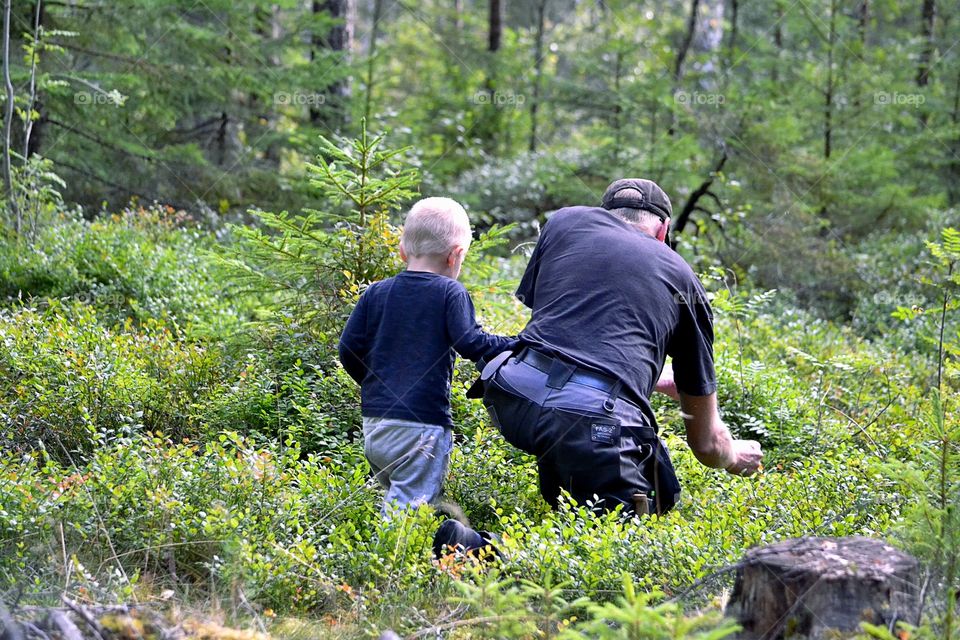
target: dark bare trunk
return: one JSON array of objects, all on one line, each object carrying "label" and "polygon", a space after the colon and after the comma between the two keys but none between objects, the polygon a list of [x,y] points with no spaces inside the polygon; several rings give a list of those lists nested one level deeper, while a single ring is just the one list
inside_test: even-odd
[{"label": "dark bare trunk", "polygon": [[727,70],[732,70],[732,67],[738,62],[734,59],[737,43],[739,20],[739,0],[731,0],[730,28],[727,52],[727,59],[726,66]]},{"label": "dark bare trunk", "polygon": [[612,125],[614,133],[614,139],[618,142],[613,145],[615,164],[618,158],[621,140],[622,118],[621,89],[621,84],[623,72],[623,56],[622,51],[618,48],[615,59],[614,70],[614,102]]},{"label": "dark bare trunk", "polygon": [[[858,36],[859,52],[857,56],[858,62],[862,64],[865,58],[867,42],[867,28],[869,17],[869,0],[861,0],[857,9],[857,32]],[[861,91],[858,89],[854,91],[853,106],[858,109],[861,105]]]},{"label": "dark bare trunk", "polygon": [[[337,21],[324,33],[314,33],[311,38],[311,60],[316,60],[320,51],[327,55],[332,55],[341,61],[346,62],[349,56],[350,43],[352,38],[352,21],[351,0],[312,0],[312,11],[314,15],[326,14]],[[319,93],[324,96],[323,106],[311,106],[309,114],[311,124],[324,125],[332,129],[340,128],[346,121],[346,101],[349,95],[348,79],[340,77],[320,89]],[[327,73],[321,68],[316,74],[322,79]]]},{"label": "dark bare trunk", "polygon": [[216,137],[216,142],[217,162],[219,166],[226,166],[228,159],[228,143],[230,120],[228,113],[221,112],[219,120],[219,124]]},{"label": "dark bare trunk", "polygon": [[550,0],[540,0],[536,6],[537,20],[534,53],[534,79],[530,109],[531,129],[528,149],[532,152],[536,151],[538,128],[538,122],[543,70],[545,21],[547,6]]},{"label": "dark bare trunk", "polygon": [[[823,105],[824,112],[823,119],[823,144],[824,176],[829,170],[829,162],[832,153],[833,135],[833,123],[835,92],[835,78],[834,63],[836,39],[836,30],[837,0],[830,0],[829,30],[827,40],[827,76],[823,96],[824,100]],[[822,219],[828,219],[828,211],[826,205],[822,203],[819,214]],[[822,226],[821,235],[826,236],[828,232],[828,226]]]},{"label": "dark bare trunk", "polygon": [[675,219],[672,230],[674,238],[682,234],[686,226],[695,212],[699,211],[708,214],[711,213],[699,203],[705,197],[711,197],[719,207],[720,201],[711,188],[717,176],[724,166],[728,157],[725,150],[721,157],[707,177],[690,195],[680,213]]},{"label": "dark bare trunk", "polygon": [[678,49],[673,72],[674,83],[679,85],[683,72],[683,66],[694,38],[696,31],[700,0],[691,0],[690,9],[687,22],[686,30]]},{"label": "dark bare trunk", "polygon": [[783,29],[783,23],[785,16],[785,12],[782,0],[776,0],[774,15],[775,20],[773,34],[773,38],[775,49],[775,56],[771,73],[771,77],[775,82],[779,80],[779,66],[784,44]]},{"label": "dark bare trunk", "polygon": [[921,87],[927,86],[929,82],[931,66],[934,48],[934,24],[936,13],[936,0],[923,0],[921,22],[921,33],[923,42],[918,67],[916,79],[916,84]]},{"label": "dark bare trunk", "polygon": [[836,0],[831,0],[830,8],[827,60],[827,77],[824,92],[824,117],[823,140],[823,155],[825,161],[830,159],[832,151],[834,95],[835,89],[834,59],[836,38],[836,15],[837,9]]},{"label": "dark bare trunk", "polygon": [[500,50],[502,42],[502,6],[500,0],[489,0],[489,20],[488,43],[488,51],[494,53]]},{"label": "dark bare trunk", "polygon": [[[684,65],[696,33],[700,0],[691,0],[690,9],[685,32],[678,48],[673,71],[673,88],[675,92],[679,90],[681,80],[683,75]],[[677,117],[675,112],[671,118],[670,125],[666,134],[671,137],[675,135]]]},{"label": "dark bare trunk", "polygon": [[372,23],[367,61],[367,68],[365,94],[364,117],[368,124],[371,116],[373,96],[375,85],[375,57],[379,34],[379,23],[382,17],[383,5],[383,0],[374,0],[372,16]]},{"label": "dark bare trunk", "polygon": [[500,0],[489,0],[488,9],[488,40],[487,44],[488,60],[485,88],[488,97],[485,107],[486,115],[484,119],[485,126],[481,132],[485,150],[489,153],[494,151],[499,130],[500,110],[497,99],[498,69],[498,56],[502,43],[502,5]]}]

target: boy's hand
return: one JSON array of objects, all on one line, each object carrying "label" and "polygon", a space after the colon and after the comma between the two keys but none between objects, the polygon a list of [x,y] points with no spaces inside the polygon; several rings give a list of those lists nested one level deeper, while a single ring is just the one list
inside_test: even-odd
[{"label": "boy's hand", "polygon": [[665,394],[675,400],[679,401],[679,396],[674,379],[672,365],[665,362],[661,375],[654,388],[655,391]]}]

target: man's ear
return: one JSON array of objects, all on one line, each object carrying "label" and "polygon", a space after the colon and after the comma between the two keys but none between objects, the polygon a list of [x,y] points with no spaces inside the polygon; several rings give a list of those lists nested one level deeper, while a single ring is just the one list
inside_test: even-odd
[{"label": "man's ear", "polygon": [[399,254],[401,258],[401,260],[405,263],[407,263],[409,258],[404,248],[402,242],[399,246]]},{"label": "man's ear", "polygon": [[669,231],[671,219],[667,218],[661,222],[661,225],[657,232],[656,239],[661,242],[665,242],[666,237]]}]

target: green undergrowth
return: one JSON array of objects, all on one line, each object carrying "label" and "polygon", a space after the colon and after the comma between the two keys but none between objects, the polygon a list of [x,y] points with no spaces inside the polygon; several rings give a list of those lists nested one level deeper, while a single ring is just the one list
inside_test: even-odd
[{"label": "green undergrowth", "polygon": [[[372,155],[357,151],[315,174],[374,207],[340,214],[334,224],[320,214],[276,215],[260,232],[209,228],[166,210],[137,208],[92,222],[63,212],[26,237],[0,240],[0,446],[0,601],[51,605],[64,593],[81,602],[145,602],[167,607],[225,612],[231,623],[257,625],[280,637],[376,638],[387,627],[409,637],[722,638],[733,630],[721,617],[737,562],[748,547],[793,537],[865,535],[892,540],[920,557],[929,610],[914,636],[952,638],[960,562],[957,516],[960,482],[955,395],[960,379],[955,322],[960,234],[948,228],[928,248],[922,279],[912,285],[939,308],[903,307],[869,327],[826,320],[800,307],[790,292],[731,287],[727,273],[707,268],[704,277],[716,318],[715,347],[721,415],[736,437],[760,440],[765,450],[764,469],[749,479],[699,466],[688,448],[678,405],[659,395],[652,403],[683,486],[682,503],[665,518],[624,518],[566,504],[554,513],[539,496],[535,460],[504,443],[479,403],[464,394],[477,373],[470,363],[457,363],[451,397],[458,436],[444,493],[476,527],[496,532],[506,560],[495,566],[432,559],[431,541],[441,517],[426,507],[385,520],[378,514],[382,497],[363,455],[358,388],[337,363],[334,336],[368,277],[352,266],[376,245],[376,278],[397,267],[387,246],[397,238],[392,216],[400,202],[362,191]],[[484,235],[463,274],[485,328],[516,335],[529,311],[506,293],[524,265],[522,249],[508,258],[482,254],[511,229]],[[243,268],[251,278],[249,291],[235,285]],[[264,285],[270,277],[281,278],[282,293]],[[271,257],[297,247],[284,261]]]}]

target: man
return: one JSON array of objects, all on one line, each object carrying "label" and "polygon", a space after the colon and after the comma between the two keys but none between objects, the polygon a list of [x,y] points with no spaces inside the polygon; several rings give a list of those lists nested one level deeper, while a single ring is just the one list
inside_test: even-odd
[{"label": "man", "polygon": [[[593,503],[596,508],[610,510],[621,504],[626,512],[663,513],[673,506],[680,490],[669,457],[657,435],[657,424],[648,398],[655,389],[670,393],[674,383],[686,426],[688,444],[701,464],[746,476],[757,471],[763,454],[758,442],[733,439],[718,414],[713,353],[712,315],[704,289],[688,264],[665,244],[672,213],[670,199],[656,183],[641,179],[622,179],[610,184],[599,207],[569,207],[557,211],[544,226],[516,294],[533,311],[531,320],[519,336],[521,348],[512,355],[503,354],[484,371],[484,401],[493,420],[509,442],[537,456],[541,494],[554,507],[563,488],[579,503]],[[659,382],[668,355],[672,359],[673,381],[667,375]]]}]

